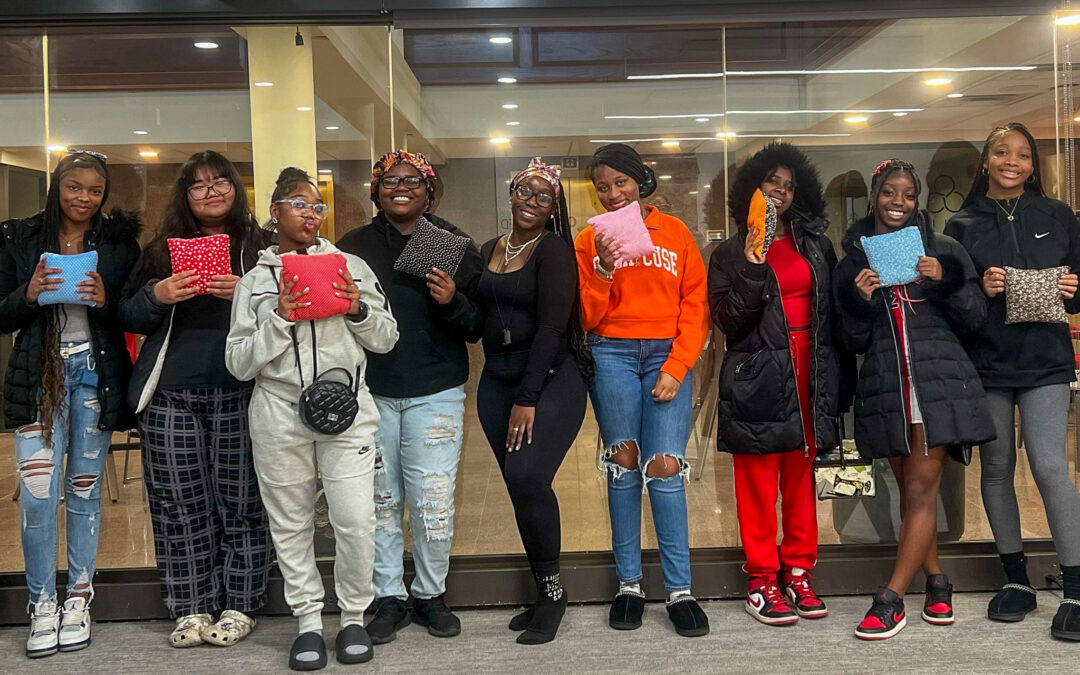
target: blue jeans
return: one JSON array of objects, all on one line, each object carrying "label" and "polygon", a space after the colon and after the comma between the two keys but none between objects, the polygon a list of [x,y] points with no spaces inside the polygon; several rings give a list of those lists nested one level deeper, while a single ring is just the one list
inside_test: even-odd
[{"label": "blue jeans", "polygon": [[[613,550],[618,578],[622,582],[641,581],[641,505],[643,492],[647,489],[660,552],[666,590],[671,592],[689,589],[691,584],[687,508],[685,484],[690,469],[685,459],[685,449],[689,436],[692,399],[692,378],[687,376],[672,402],[654,403],[651,394],[663,365],[669,356],[673,339],[633,339],[611,338],[591,334],[587,337],[596,365],[596,373],[590,394],[604,447]],[[670,478],[644,476],[650,461],[659,454],[677,458],[682,469]],[[639,468],[628,469],[609,460],[617,446],[627,441],[636,441],[639,449]]]},{"label": "blue jeans", "polygon": [[454,504],[453,499],[458,464],[461,452],[465,393],[463,385],[431,395],[413,398],[393,398],[373,396],[380,415],[380,426],[376,436],[375,491],[374,495],[376,515],[374,582],[375,597],[408,597],[404,583],[404,548],[403,517],[404,505],[408,505],[413,547],[412,555],[416,574],[411,586],[412,596],[429,600],[444,593],[453,531]]},{"label": "blue jeans", "polygon": [[53,418],[51,445],[46,443],[41,422],[20,427],[15,433],[15,455],[21,486],[19,502],[22,523],[21,534],[27,584],[31,603],[55,602],[57,597],[55,585],[57,566],[58,522],[57,513],[60,502],[62,469],[66,457],[66,479],[63,483],[66,511],[68,571],[68,590],[91,591],[101,525],[100,510],[100,479],[105,467],[111,438],[110,432],[99,429],[100,406],[96,384],[87,381],[95,375],[88,365],[94,363],[91,349],[67,356],[67,350],[86,343],[65,343],[61,345],[64,374],[63,405]]}]

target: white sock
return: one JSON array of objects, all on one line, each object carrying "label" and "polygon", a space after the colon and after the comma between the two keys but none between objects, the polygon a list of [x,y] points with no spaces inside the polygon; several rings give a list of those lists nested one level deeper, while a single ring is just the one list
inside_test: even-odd
[{"label": "white sock", "polygon": [[666,604],[672,604],[680,599],[685,598],[693,598],[689,589],[684,590],[676,591],[670,593]]},{"label": "white sock", "polygon": [[794,576],[802,576],[806,574],[807,570],[797,567],[792,567],[790,573]]},{"label": "white sock", "polygon": [[620,582],[619,593],[620,594],[643,595],[640,582]]}]

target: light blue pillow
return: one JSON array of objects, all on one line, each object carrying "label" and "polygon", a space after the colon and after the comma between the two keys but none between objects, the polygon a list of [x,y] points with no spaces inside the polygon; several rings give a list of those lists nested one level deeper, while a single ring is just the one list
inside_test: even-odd
[{"label": "light blue pillow", "polygon": [[916,269],[919,258],[926,255],[920,229],[915,226],[909,226],[893,232],[869,237],[861,236],[861,243],[871,269],[877,273],[883,286],[892,286],[903,285],[917,280],[920,276]]},{"label": "light blue pillow", "polygon": [[43,291],[38,295],[38,305],[60,304],[77,304],[91,306],[95,303],[81,298],[76,284],[89,279],[86,272],[97,271],[98,255],[97,251],[91,251],[86,253],[70,255],[63,255],[55,253],[43,253],[41,258],[45,259],[45,267],[62,270],[57,276],[64,279],[56,291]]}]

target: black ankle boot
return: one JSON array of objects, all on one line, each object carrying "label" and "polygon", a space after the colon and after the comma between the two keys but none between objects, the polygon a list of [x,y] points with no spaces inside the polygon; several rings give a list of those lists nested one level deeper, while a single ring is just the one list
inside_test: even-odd
[{"label": "black ankle boot", "polygon": [[1051,635],[1056,638],[1073,641],[1080,641],[1080,566],[1061,566],[1063,583],[1064,599],[1058,609],[1052,622]]},{"label": "black ankle boot", "polygon": [[562,586],[559,571],[551,573],[533,573],[537,587],[537,603],[531,608],[532,617],[524,631],[516,640],[521,644],[542,644],[552,641],[556,636],[567,606],[567,600],[565,592]]},{"label": "black ankle boot", "polygon": [[1017,622],[1023,620],[1027,614],[1037,608],[1036,593],[1029,580],[1026,568],[1026,558],[1021,551],[1015,553],[1001,554],[1001,559],[1009,582],[992,598],[988,606],[988,619],[1007,622]]}]

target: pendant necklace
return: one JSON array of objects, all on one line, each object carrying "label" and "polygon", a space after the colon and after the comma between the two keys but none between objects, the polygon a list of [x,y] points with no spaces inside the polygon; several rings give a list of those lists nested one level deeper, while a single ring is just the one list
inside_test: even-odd
[{"label": "pendant necklace", "polygon": [[82,233],[76,235],[72,239],[68,240],[61,236],[60,237],[64,243],[66,248],[71,248],[74,241],[78,240]]},{"label": "pendant necklace", "polygon": [[527,247],[538,240],[545,233],[542,229],[534,238],[520,245],[513,245],[511,242],[512,233],[507,235],[503,254],[504,264],[503,269],[504,271],[511,261],[522,254]]},{"label": "pendant necklace", "polygon": [[[1015,219],[1014,215],[1018,206],[1020,199],[1023,195],[1017,197],[1015,202],[1013,205],[1011,210],[1006,210],[1006,208],[1002,205],[1000,200],[995,200],[995,202],[1004,214],[1009,222],[1013,222]],[[1010,200],[1003,200],[1007,202]]]}]

